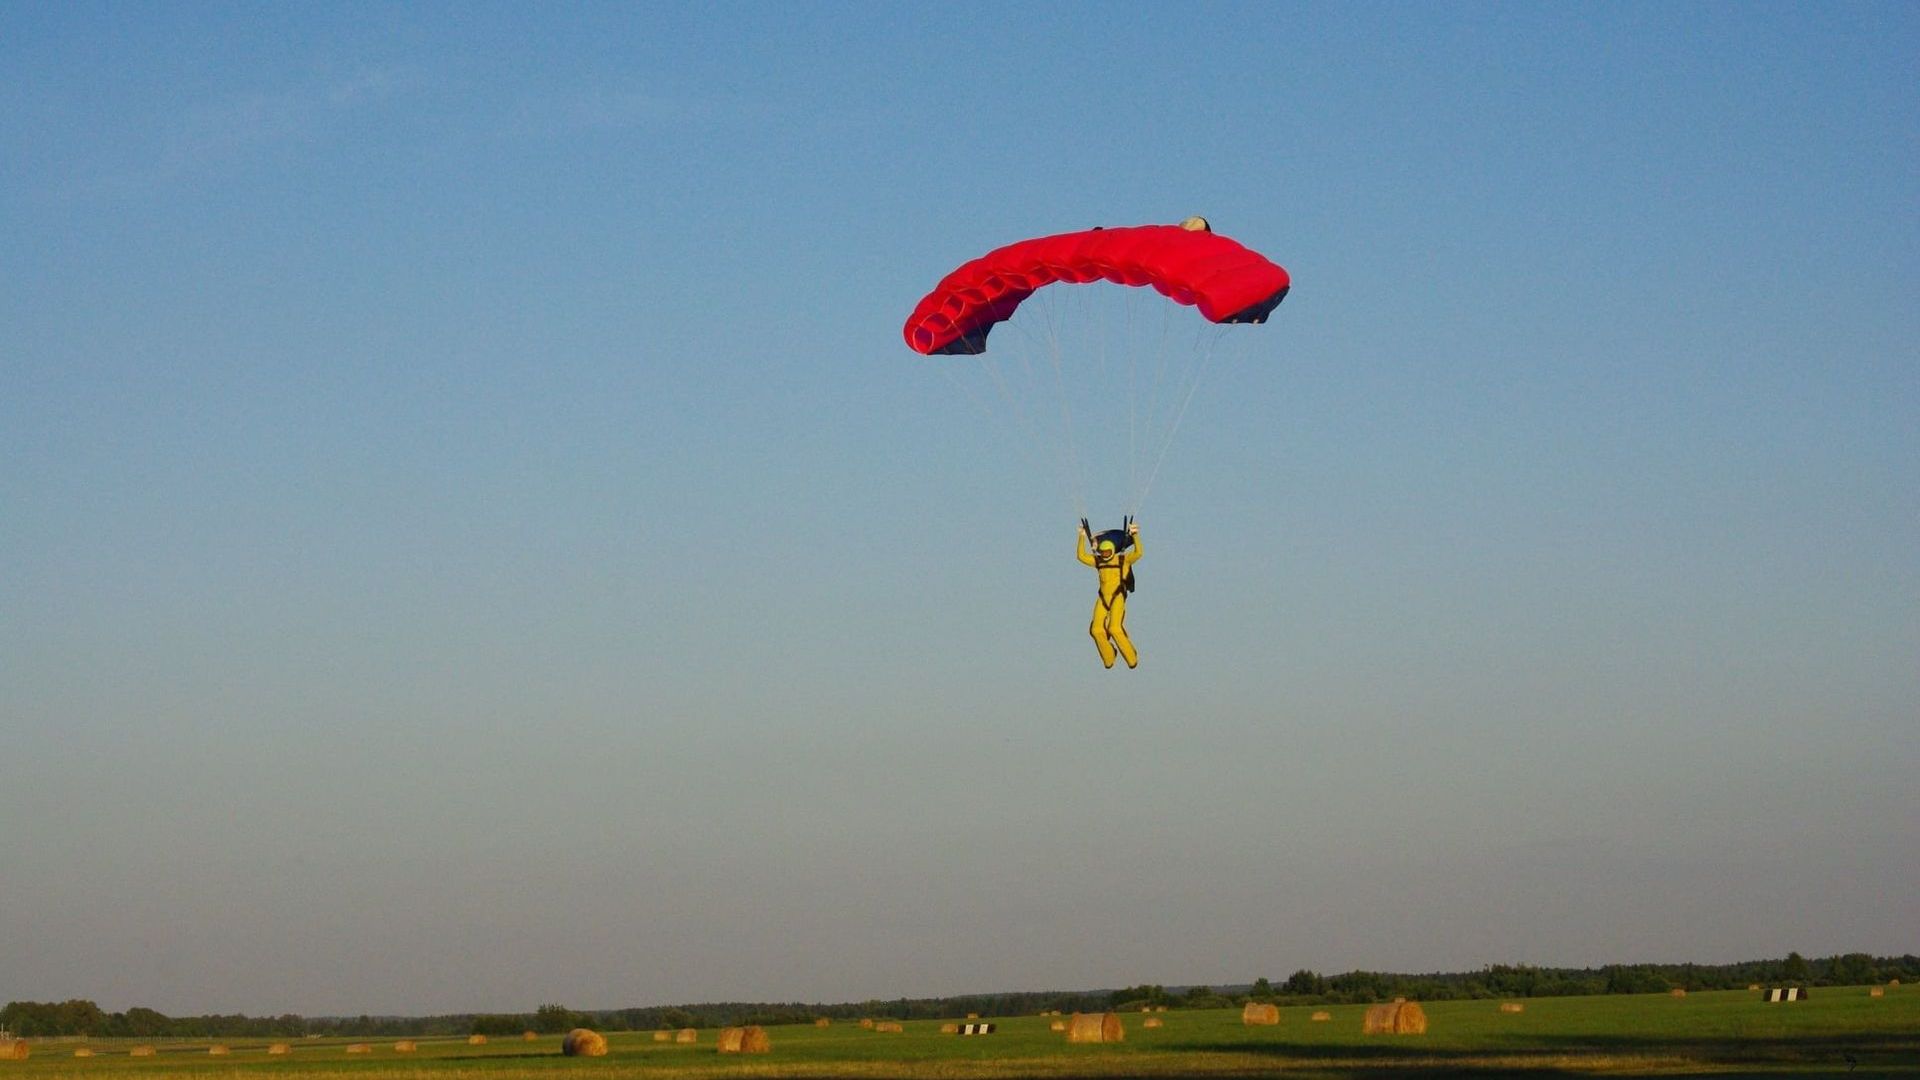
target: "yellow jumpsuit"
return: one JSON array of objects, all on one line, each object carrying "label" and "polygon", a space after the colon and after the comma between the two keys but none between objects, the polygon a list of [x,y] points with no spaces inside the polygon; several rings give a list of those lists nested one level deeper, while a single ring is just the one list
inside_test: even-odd
[{"label": "yellow jumpsuit", "polygon": [[1124,553],[1098,554],[1088,551],[1086,536],[1082,532],[1077,539],[1077,557],[1083,564],[1095,567],[1098,573],[1099,590],[1089,629],[1105,667],[1112,668],[1117,652],[1131,668],[1138,666],[1137,653],[1125,630],[1126,594],[1123,585],[1129,571],[1143,551],[1137,534],[1130,549]]}]

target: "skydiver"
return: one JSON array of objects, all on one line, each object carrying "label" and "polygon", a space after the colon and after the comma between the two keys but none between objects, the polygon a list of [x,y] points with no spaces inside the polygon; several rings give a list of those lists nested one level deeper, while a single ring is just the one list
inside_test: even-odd
[{"label": "skydiver", "polygon": [[1076,550],[1079,561],[1096,569],[1098,578],[1098,592],[1089,630],[1106,668],[1113,668],[1117,652],[1131,669],[1137,666],[1138,655],[1124,627],[1127,594],[1131,586],[1131,569],[1142,553],[1138,523],[1129,520],[1125,527],[1124,543],[1117,544],[1111,533],[1103,533],[1090,553],[1088,545],[1093,538],[1084,520],[1076,534]]}]

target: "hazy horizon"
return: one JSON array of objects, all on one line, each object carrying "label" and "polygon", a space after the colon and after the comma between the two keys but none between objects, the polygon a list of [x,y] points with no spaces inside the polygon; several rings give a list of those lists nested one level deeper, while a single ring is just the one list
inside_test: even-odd
[{"label": "hazy horizon", "polygon": [[[834,1001],[1285,976],[1296,969],[1423,971],[1915,952],[1920,903],[1920,352],[1919,9],[1912,4],[1545,7],[974,8],[968,23],[888,5],[635,7],[0,4],[0,975],[0,1000],[88,998],[117,1011],[413,1015],[725,1000]],[[1130,624],[1142,667],[1103,671],[1085,634],[1093,584],[1066,548],[1076,512],[956,387],[979,369],[909,352],[899,334],[912,305],[958,262],[1025,236],[1194,215],[1288,267],[1293,293],[1202,385],[1142,517],[1149,547]],[[1118,414],[1083,415],[1095,473],[1117,469]]]},{"label": "hazy horizon", "polygon": [[[455,1010],[431,1013],[415,1012],[371,1013],[361,1010],[320,1014],[296,1014],[307,1020],[348,1019],[364,1015],[377,1019],[424,1018],[436,1016],[532,1014],[540,1005],[560,1004],[573,1011],[586,1013],[735,1003],[769,1005],[793,1004],[832,1007],[878,1002],[987,998],[1015,994],[1070,994],[1109,993],[1126,988],[1119,984],[1106,986],[1027,988],[1003,988],[924,995],[874,994],[851,998],[754,998],[628,1002],[613,1004],[546,1002],[519,1007],[488,1010]],[[1257,976],[1253,979],[1225,980],[1210,982],[1170,982],[1154,984],[1173,994],[1202,987],[1230,995],[1247,990],[1259,977],[1267,977],[1277,988],[1292,971],[1282,975]],[[1610,964],[1576,965],[1534,964],[1536,968],[1556,970],[1600,970]],[[1495,962],[1462,971],[1380,972],[1389,975],[1463,974],[1499,964]],[[1709,961],[1627,961],[1629,967],[1643,964],[1660,966],[1694,963],[1718,967]],[[1784,960],[1788,953],[1777,956],[1747,958],[1727,964]],[[106,1012],[124,1012],[139,1005],[112,1005],[96,1001]],[[1316,972],[1325,977],[1365,969],[1336,968]],[[268,1018],[286,1013],[240,1011],[249,1017]],[[165,1013],[175,1019],[213,1014],[193,1013]],[[1805,959],[1824,960],[1840,954],[1823,954]]]}]

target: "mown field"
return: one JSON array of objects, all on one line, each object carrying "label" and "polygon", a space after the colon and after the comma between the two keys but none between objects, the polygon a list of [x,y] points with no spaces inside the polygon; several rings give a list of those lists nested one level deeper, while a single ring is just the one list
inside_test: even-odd
[{"label": "mown field", "polygon": [[[942,1035],[936,1021],[908,1022],[903,1034],[877,1033],[852,1024],[771,1027],[772,1053],[747,1057],[717,1054],[710,1029],[694,1045],[655,1042],[649,1033],[608,1033],[612,1052],[600,1059],[560,1057],[558,1035],[531,1040],[495,1038],[483,1047],[456,1040],[419,1040],[415,1053],[397,1053],[392,1040],[295,1040],[288,1056],[268,1056],[266,1041],[228,1043],[228,1056],[209,1056],[206,1042],[159,1042],[156,1057],[131,1057],[126,1043],[94,1043],[95,1057],[74,1058],[75,1042],[37,1042],[28,1061],[0,1061],[0,1080],[109,1076],[130,1080],[544,1080],[572,1072],[600,1078],[808,1077],[996,1078],[1000,1077],[1289,1076],[1824,1075],[1920,1075],[1920,989],[1901,986],[1876,999],[1859,988],[1822,988],[1802,1004],[1766,1004],[1753,992],[1531,999],[1520,1013],[1501,1013],[1493,1000],[1426,1004],[1430,1031],[1421,1036],[1362,1036],[1362,1006],[1332,1006],[1330,1021],[1313,1022],[1308,1007],[1284,1007],[1278,1026],[1244,1027],[1237,1011],[1175,1011],[1161,1014],[1165,1027],[1146,1029],[1139,1014],[1125,1014],[1126,1040],[1118,1045],[1069,1045],[1039,1017],[994,1018],[1000,1031],[985,1037]],[[370,1042],[370,1054],[346,1054],[348,1041]]]}]

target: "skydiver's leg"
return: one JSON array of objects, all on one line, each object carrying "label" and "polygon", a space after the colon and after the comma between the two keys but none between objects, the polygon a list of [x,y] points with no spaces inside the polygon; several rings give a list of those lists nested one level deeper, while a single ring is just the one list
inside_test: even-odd
[{"label": "skydiver's leg", "polygon": [[1106,607],[1097,600],[1093,610],[1089,632],[1095,643],[1103,663],[1107,668],[1111,668],[1115,661],[1115,650],[1108,638],[1107,628],[1108,612]]},{"label": "skydiver's leg", "polygon": [[1116,594],[1112,601],[1107,621],[1107,627],[1112,639],[1113,645],[1125,660],[1129,668],[1137,667],[1138,659],[1137,653],[1126,632],[1124,624],[1126,602],[1124,592]]}]

